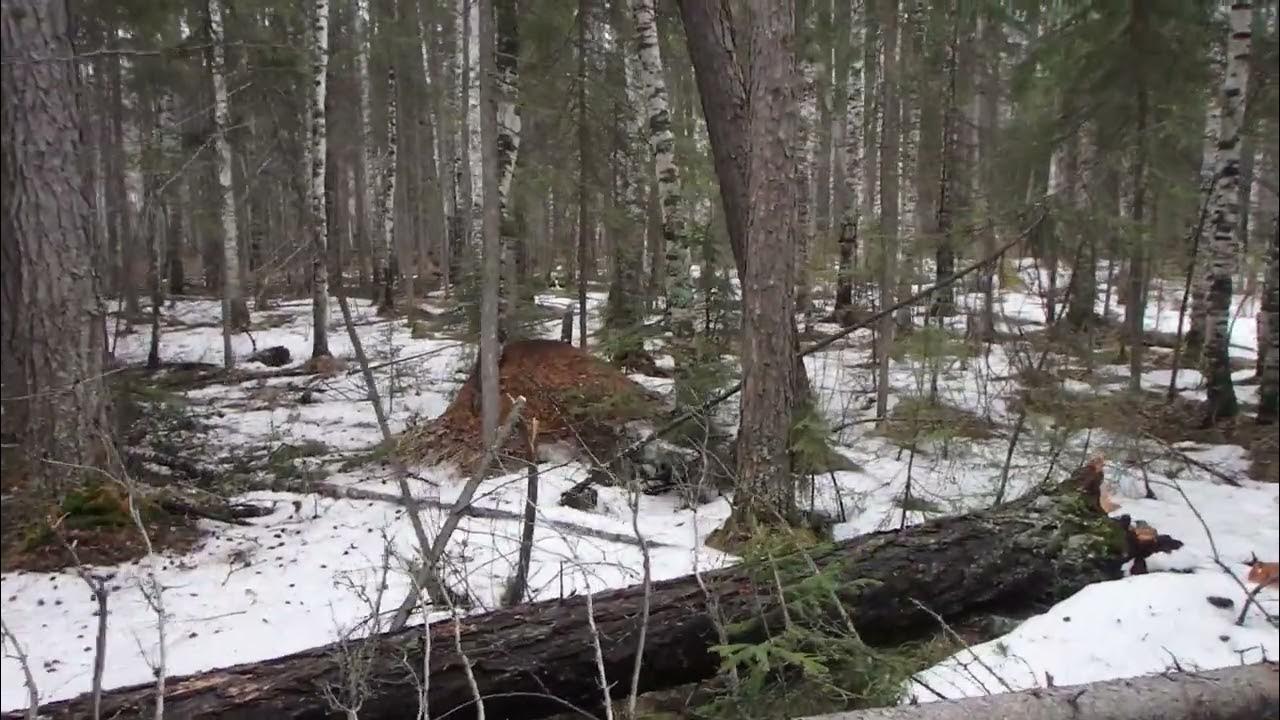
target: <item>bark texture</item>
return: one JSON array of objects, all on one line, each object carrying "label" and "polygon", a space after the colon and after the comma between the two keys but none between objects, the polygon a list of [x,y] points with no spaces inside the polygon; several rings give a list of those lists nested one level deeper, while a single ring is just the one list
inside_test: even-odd
[{"label": "bark texture", "polygon": [[317,358],[331,355],[328,344],[329,299],[328,294],[328,218],[325,199],[325,185],[327,161],[327,126],[326,117],[327,75],[329,55],[329,0],[314,0],[310,37],[312,91],[309,95],[310,141],[309,155],[310,171],[308,199],[311,236],[312,266],[311,278],[313,335],[312,357]]},{"label": "bark texture", "polygon": [[1213,232],[1210,247],[1210,262],[1204,367],[1207,380],[1207,422],[1237,416],[1239,408],[1231,376],[1230,359],[1230,309],[1233,291],[1233,281],[1239,262],[1236,232],[1241,212],[1239,195],[1240,175],[1240,130],[1244,115],[1250,54],[1252,3],[1236,1],[1231,7],[1226,72],[1222,88],[1222,112],[1219,127],[1217,176],[1209,222]]},{"label": "bark texture", "polygon": [[1207,671],[1171,673],[1077,685],[1038,689],[920,705],[872,709],[808,717],[804,720],[971,720],[975,718],[1022,720],[1249,720],[1276,716],[1280,711],[1280,690],[1274,664],[1262,663]]},{"label": "bark texture", "polygon": [[395,302],[395,280],[398,270],[396,256],[395,229],[399,155],[398,100],[398,82],[394,60],[388,64],[387,77],[386,124],[386,156],[382,173],[382,196],[380,202],[380,227],[381,251],[379,268],[382,282],[382,291],[379,304],[379,312],[393,313]]},{"label": "bark texture", "polygon": [[493,0],[479,0],[479,38],[481,159],[482,163],[482,256],[480,326],[480,357],[482,436],[486,447],[491,445],[497,433],[500,411],[498,363],[501,350],[499,333],[500,235],[500,196],[498,146],[498,89],[496,85],[495,46]]},{"label": "bark texture", "polygon": [[753,251],[743,282],[742,395],[733,514],[726,529],[749,536],[758,524],[775,525],[791,523],[795,502],[788,443],[791,419],[795,296],[793,292],[795,272],[799,182],[796,160],[791,148],[797,147],[800,123],[797,91],[799,77],[793,44],[795,40],[794,13],[776,0],[757,0],[751,3],[751,49],[748,138],[751,163],[748,178],[748,241]]},{"label": "bark texture", "polygon": [[[679,4],[698,92],[707,126],[728,236],[739,279],[745,284],[750,250],[748,236],[749,197],[748,192],[748,105],[746,71],[739,60],[734,42],[734,24],[731,5],[681,0]],[[810,393],[806,368],[798,353],[798,336],[792,320],[792,331],[794,356],[792,401],[798,405],[809,401]]]},{"label": "bark texture", "polygon": [[[837,89],[844,94],[836,109],[841,114],[843,129],[841,134],[840,161],[843,182],[837,193],[841,213],[839,225],[835,307],[837,313],[852,305],[852,272],[857,249],[860,209],[858,190],[861,164],[862,111],[861,72],[862,61],[861,54],[853,51],[851,38],[845,37],[842,41],[842,53],[838,52],[836,72]],[[852,35],[852,28],[860,26],[863,4],[854,9],[847,3],[840,3],[838,9],[837,27],[849,27],[848,33]]]},{"label": "bark texture", "polygon": [[[74,54],[68,36],[68,10],[64,1],[8,0],[0,7],[0,37],[6,59],[0,68],[2,169],[0,175],[0,307],[0,380],[4,396],[0,427],[18,445],[29,477],[55,491],[79,474],[45,461],[49,460],[93,467],[104,460],[104,442],[109,432],[106,391],[103,382],[105,315],[92,241],[93,215],[78,168],[83,152],[76,95],[77,77],[75,62],[61,60]],[[6,461],[6,471],[15,469]]]},{"label": "bark texture", "polygon": [[665,290],[672,331],[679,338],[690,338],[694,335],[697,315],[690,269],[692,257],[681,187],[680,169],[675,154],[675,137],[671,127],[671,115],[660,50],[653,0],[631,0],[641,83],[662,219],[662,231],[665,244]]},{"label": "bark texture", "polygon": [[[913,602],[913,598],[948,620],[982,608],[1011,612],[1071,595],[1088,583],[1120,577],[1134,537],[1124,520],[1107,519],[1097,505],[1100,471],[1040,495],[968,515],[939,519],[903,530],[871,534],[760,564],[753,563],[652,583],[649,594],[650,612],[639,690],[643,692],[714,676],[721,662],[709,648],[723,641],[717,630],[717,617],[730,642],[758,642],[784,622],[780,594],[814,576],[813,568],[836,579],[835,600],[813,618],[813,623],[841,622],[841,607],[867,642],[887,645],[937,629],[937,621]],[[467,718],[476,716],[466,662],[485,701],[486,717],[533,718],[566,711],[558,699],[591,709],[600,703],[600,689],[585,596],[525,605],[431,625],[429,708],[431,717]],[[178,720],[200,717],[297,720],[334,717],[319,688],[339,680],[338,648],[330,645],[275,659],[169,680],[166,697],[167,717]],[[372,638],[369,694],[359,714],[362,719],[400,718],[417,706],[415,674],[423,667],[423,627]],[[639,586],[595,594],[592,603],[612,695],[621,697],[629,688],[646,588]],[[154,701],[152,683],[106,692],[103,716],[144,713]],[[42,708],[53,719],[85,717],[88,695]],[[457,631],[462,653],[454,651]]]},{"label": "bark texture", "polygon": [[241,279],[235,198],[232,180],[232,157],[231,146],[227,135],[230,124],[230,116],[226,77],[226,59],[222,0],[208,0],[207,7],[210,32],[210,64],[214,97],[214,127],[216,174],[219,198],[219,222],[222,235],[222,307],[224,366],[230,368],[234,366],[235,359],[231,344],[231,336],[246,326],[249,320]]},{"label": "bark texture", "polygon": [[1260,316],[1264,332],[1258,334],[1261,372],[1259,405],[1257,419],[1259,423],[1273,424],[1280,420],[1280,215],[1273,216],[1269,248],[1269,255]]}]

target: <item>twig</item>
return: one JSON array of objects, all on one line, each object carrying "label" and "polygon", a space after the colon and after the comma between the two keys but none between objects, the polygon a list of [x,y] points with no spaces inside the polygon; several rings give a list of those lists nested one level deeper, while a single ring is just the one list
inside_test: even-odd
[{"label": "twig", "polygon": [[1267,612],[1236,574],[1228,567],[1219,554],[1213,534],[1202,514],[1176,480],[1170,480],[1169,482],[1155,481],[1155,484],[1171,487],[1180,495],[1198,521],[1205,533],[1210,546],[1214,562],[1221,570],[1234,580],[1245,595],[1245,609],[1251,602],[1255,604],[1269,623],[1280,628],[1280,619]]},{"label": "twig", "polygon": [[92,714],[93,720],[99,720],[101,716],[101,701],[106,652],[108,605],[108,589],[105,578],[91,575],[81,561],[75,549],[75,544],[68,542],[58,528],[63,518],[59,518],[58,522],[53,524],[55,535],[72,557],[76,573],[89,587],[96,602],[98,618],[91,692],[93,710]]},{"label": "twig", "polygon": [[[1235,622],[1236,626],[1243,626],[1250,604],[1255,605],[1261,610],[1261,605],[1256,596],[1267,586],[1267,583],[1259,583],[1256,587],[1247,594],[1245,602]],[[1271,620],[1271,618],[1263,611],[1264,616]]]},{"label": "twig", "polygon": [[[525,398],[516,398],[503,423],[494,436],[494,440],[476,466],[472,475],[455,501],[434,541],[430,544],[416,575],[417,584],[425,586],[434,579],[436,566],[452,534],[460,522],[494,458],[510,434],[525,404]],[[417,595],[412,591],[406,595],[389,627],[392,632],[401,630],[406,624],[410,614],[417,603]]]},{"label": "twig", "polygon": [[27,689],[29,702],[26,711],[26,720],[36,720],[39,716],[38,710],[39,706],[39,694],[36,682],[30,667],[29,659],[25,651],[9,627],[0,615],[0,628],[6,641],[12,645],[24,676],[24,683]]},{"label": "twig", "polygon": [[1174,445],[1146,431],[1141,431],[1142,436],[1159,444],[1171,454],[1175,455],[1185,463],[1204,471],[1233,487],[1242,487],[1242,483],[1237,479],[1193,457]]},{"label": "twig", "polygon": [[631,492],[631,515],[633,531],[640,546],[642,557],[644,594],[642,600],[641,621],[627,707],[627,717],[632,720],[636,718],[636,705],[638,697],[644,650],[647,639],[651,598],[651,560],[647,542],[640,530],[638,521],[640,492],[634,487]]},{"label": "twig", "polygon": [[[485,706],[474,675],[471,662],[462,648],[460,620],[456,610],[450,601],[451,609],[453,616],[454,641],[455,651],[461,659],[466,677],[476,705],[476,720],[485,720]],[[423,632],[430,633],[429,629]]]},{"label": "twig", "polygon": [[586,594],[587,618],[589,624],[599,678],[599,682],[602,693],[602,699],[606,720],[613,720],[613,711],[610,696],[609,687],[597,625],[594,616],[593,595],[588,586]]},{"label": "twig", "polygon": [[914,605],[934,618],[939,624],[944,633],[967,649],[974,661],[1000,683],[1007,692],[1015,692],[1014,688],[988,665],[981,658],[955,630],[937,613],[933,610],[914,598],[908,598]]}]

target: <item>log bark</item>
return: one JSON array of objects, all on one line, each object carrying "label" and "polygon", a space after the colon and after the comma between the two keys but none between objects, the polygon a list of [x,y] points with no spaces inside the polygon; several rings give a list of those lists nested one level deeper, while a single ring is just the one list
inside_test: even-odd
[{"label": "log bark", "polygon": [[[685,576],[652,584],[640,692],[664,688],[714,676],[721,662],[711,648],[721,642],[720,628],[730,642],[757,642],[784,623],[780,592],[793,592],[817,570],[837,579],[833,602],[823,609],[833,618],[804,615],[822,623],[847,612],[866,642],[892,644],[936,630],[938,620],[915,604],[917,600],[948,621],[979,611],[1012,612],[1066,597],[1088,584],[1120,577],[1125,560],[1178,544],[1163,535],[1152,543],[1130,530],[1128,518],[1108,519],[1097,505],[1102,473],[1088,465],[1074,480],[1040,495],[967,515],[943,518],[899,531],[877,533],[776,558],[771,564],[748,562],[696,576]],[[483,696],[487,717],[534,718],[565,711],[565,703],[596,708],[602,699],[586,598],[579,596],[507,608],[454,621],[447,620],[430,625],[429,716],[474,717],[475,709],[469,674]],[[339,648],[328,645],[274,659],[168,680],[165,703],[168,718],[286,718],[298,720],[339,716],[326,703],[321,688],[340,686]],[[424,628],[418,627],[371,638],[362,720],[403,717],[417,707],[418,670],[423,666]],[[644,586],[596,593],[592,602],[611,690],[625,693],[633,667]],[[147,714],[154,701],[151,683],[109,691],[103,697],[103,717]],[[44,717],[85,717],[88,696],[43,706]]]},{"label": "log bark", "polygon": [[1259,663],[1204,672],[1179,672],[1052,688],[1043,688],[913,706],[870,709],[809,717],[804,720],[970,720],[974,718],[1033,720],[1250,720],[1280,716],[1280,687],[1275,663]]}]

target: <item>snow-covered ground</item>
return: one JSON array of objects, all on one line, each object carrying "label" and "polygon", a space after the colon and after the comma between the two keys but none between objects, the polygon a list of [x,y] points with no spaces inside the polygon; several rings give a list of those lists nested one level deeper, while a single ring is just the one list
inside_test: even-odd
[{"label": "snow-covered ground", "polygon": [[[1093,452],[1105,451],[1110,490],[1120,509],[1185,542],[1181,551],[1152,558],[1150,574],[1092,586],[995,640],[960,652],[919,676],[948,698],[1053,683],[1062,684],[1160,671],[1169,667],[1208,668],[1280,657],[1280,633],[1253,609],[1237,627],[1249,558],[1274,559],[1280,542],[1280,487],[1247,479],[1248,455],[1242,447],[1186,445],[1184,452],[1241,483],[1235,488],[1157,445],[1097,428],[1068,431],[1033,415],[1013,455],[1007,496],[1017,495],[1047,475],[1067,473]],[[380,607],[397,604],[410,587],[402,561],[413,554],[413,532],[400,507],[385,503],[259,492],[247,497],[275,504],[275,512],[242,527],[207,523],[207,538],[190,554],[161,556],[157,568],[167,621],[166,669],[176,675],[277,656],[362,631],[385,581]],[[924,503],[906,512],[906,523],[988,505],[995,495],[1016,410],[1017,370],[1026,360],[1015,344],[997,345],[984,355],[937,360],[939,399],[991,422],[991,438],[925,437],[912,454],[873,431],[873,388],[869,331],[860,331],[806,361],[829,425],[842,426],[837,447],[856,467],[819,482],[802,500],[845,518],[835,529],[838,538],[899,526],[906,482]],[[376,464],[342,465],[381,439],[357,375],[340,375],[313,384],[314,403],[298,404],[295,377],[188,391],[189,413],[210,427],[206,443],[218,455],[318,441],[325,452],[305,461],[334,484],[393,491],[389,474]],[[563,529],[567,523],[632,537],[632,515],[622,490],[602,487],[600,509],[589,513],[558,506],[559,495],[588,471],[581,463],[546,463],[543,468],[531,591],[537,600],[639,582],[641,554],[634,543],[600,539]],[[68,697],[89,690],[97,619],[89,588],[73,572],[4,574],[0,611],[31,661],[42,701]],[[380,320],[366,301],[352,301],[362,342],[374,362],[413,358],[376,372],[394,431],[442,411],[470,368],[475,349],[450,338],[412,338],[405,323]],[[656,580],[731,563],[733,558],[703,546],[702,541],[730,512],[725,498],[691,509],[666,496],[643,497],[635,521],[651,548]],[[105,685],[149,681],[158,652],[156,613],[140,589],[148,569],[146,560],[94,571],[111,575]],[[449,546],[451,573],[483,607],[493,607],[515,562],[520,527],[513,521],[466,518]],[[219,362],[221,354],[217,301],[181,300],[170,310],[162,347],[165,361]],[[278,304],[271,327],[253,331],[257,347],[285,345],[298,363],[311,351],[309,306],[300,301]],[[1030,332],[1045,322],[1030,263],[1018,266],[1025,286],[1000,293],[1001,328]],[[891,366],[892,405],[927,391],[930,363],[909,354]],[[411,468],[415,494],[448,502],[458,494],[464,480],[450,468]],[[485,480],[476,503],[513,510],[523,506],[524,477],[512,475]],[[1089,378],[1063,381],[1065,391],[1106,394],[1123,389],[1127,367],[1098,364]],[[1149,304],[1147,327],[1176,330],[1178,288],[1160,287]],[[7,710],[27,703],[16,654],[6,647],[0,703]],[[1241,298],[1232,336],[1238,357],[1253,358],[1256,338],[1251,304]],[[146,331],[121,337],[116,354],[130,363],[146,359]],[[329,341],[335,355],[350,357],[352,348],[337,317]],[[1183,370],[1178,379],[1186,397],[1202,396],[1200,373]],[[592,292],[589,330],[596,332],[605,295]],[[1154,370],[1142,378],[1152,389],[1167,386],[1169,371]],[[1273,588],[1257,597],[1273,615],[1280,603]],[[635,376],[651,389],[668,390],[671,382]],[[913,683],[903,695],[937,699]],[[252,350],[243,334],[234,340],[239,356]],[[1241,387],[1242,402],[1256,402],[1256,387]],[[438,511],[425,513],[429,531],[443,520]],[[539,303],[556,308],[567,300],[548,294]],[[719,414],[731,422],[737,408],[731,400]],[[1209,596],[1231,599],[1229,609],[1209,603]],[[1144,499],[1144,481],[1151,483],[1158,499]],[[548,321],[545,336],[558,336],[558,321]]]}]

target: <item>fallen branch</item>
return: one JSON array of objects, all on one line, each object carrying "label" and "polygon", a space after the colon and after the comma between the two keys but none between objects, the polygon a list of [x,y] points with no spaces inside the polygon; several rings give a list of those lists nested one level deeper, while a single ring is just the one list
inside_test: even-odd
[{"label": "fallen branch", "polygon": [[[359,500],[392,503],[404,507],[406,503],[400,494],[331,484],[292,480],[273,479],[254,481],[255,488],[260,490],[301,494],[314,494],[335,499]],[[544,526],[554,528],[570,534],[638,547],[640,542],[632,535],[603,530],[568,521],[544,518],[540,521]],[[523,521],[523,513],[470,503],[461,510],[461,514],[472,518]],[[420,508],[424,507],[451,510],[455,504],[427,498],[415,497],[414,501]],[[646,544],[651,547],[677,547],[669,543],[647,540]]]},{"label": "fallen branch", "polygon": [[[590,621],[584,595],[523,605],[430,625],[430,656],[424,658],[422,628],[370,636],[369,694],[360,712],[361,720],[400,718],[418,702],[418,668],[430,667],[429,707],[433,717],[474,718],[477,694],[491,717],[536,718],[563,711],[566,705],[596,708],[601,702],[599,673],[590,624],[594,622],[603,640],[602,659],[611,698],[630,694],[639,631],[647,627],[638,693],[712,677],[722,668],[715,644],[761,642],[782,627],[784,599],[810,586],[816,573],[829,578],[837,602],[791,616],[791,622],[823,627],[848,617],[865,643],[892,646],[936,631],[937,621],[911,601],[915,597],[948,623],[983,608],[999,606],[1013,612],[1066,597],[1092,583],[1120,577],[1132,555],[1128,519],[1108,519],[1098,506],[1101,474],[1067,481],[1043,494],[966,515],[936,519],[899,531],[875,533],[797,553],[634,587],[601,592],[592,596]],[[329,710],[317,688],[339,681],[332,645],[282,657],[170,680],[166,701],[172,718],[234,717],[242,720],[327,717]],[[154,702],[150,686],[115,689],[104,696],[104,715],[135,716]],[[43,715],[56,720],[83,717],[87,698],[45,705]],[[641,610],[646,594],[651,606],[646,627]]]}]

